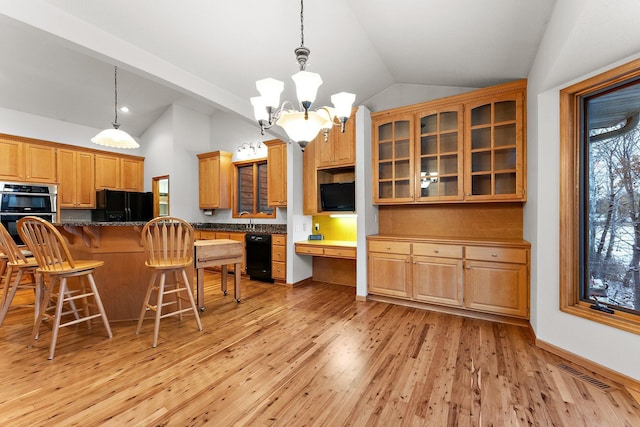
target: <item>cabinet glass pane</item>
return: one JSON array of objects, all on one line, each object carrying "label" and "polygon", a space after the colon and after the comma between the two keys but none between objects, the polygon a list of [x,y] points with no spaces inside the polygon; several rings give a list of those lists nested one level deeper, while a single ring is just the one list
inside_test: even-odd
[{"label": "cabinet glass pane", "polygon": [[441,156],[440,161],[440,168],[439,170],[440,174],[457,174],[458,170],[458,159],[457,155],[447,155],[445,156]]},{"label": "cabinet glass pane", "polygon": [[424,135],[421,139],[421,154],[425,155],[432,154],[436,154],[438,150],[437,149],[437,136],[432,136],[424,137]]},{"label": "cabinet glass pane", "polygon": [[392,182],[388,181],[384,182],[380,182],[379,185],[379,198],[384,199],[388,199],[393,197],[393,186]]},{"label": "cabinet glass pane", "polygon": [[379,179],[392,179],[393,177],[393,163],[391,162],[381,162],[378,166],[378,173]]},{"label": "cabinet glass pane", "polygon": [[516,194],[516,176],[515,172],[513,173],[500,173],[495,175],[495,194]]},{"label": "cabinet glass pane", "polygon": [[400,181],[396,181],[395,188],[395,197],[398,198],[409,198],[410,196],[410,189],[409,180],[398,180]]},{"label": "cabinet glass pane", "polygon": [[438,172],[437,157],[425,157],[421,159],[421,170],[420,168],[421,175],[425,173],[427,177],[432,172],[437,174]]},{"label": "cabinet glass pane", "polygon": [[391,123],[387,123],[389,124],[385,124],[378,127],[378,139],[379,141],[392,139],[393,133],[393,124]]},{"label": "cabinet glass pane", "polygon": [[494,107],[495,115],[495,121],[498,122],[505,121],[516,120],[516,101],[503,101],[495,103]]},{"label": "cabinet glass pane", "polygon": [[491,123],[491,103],[486,105],[480,106],[472,109],[471,114],[471,125],[473,126]]},{"label": "cabinet glass pane", "polygon": [[410,146],[409,139],[406,139],[402,140],[396,141],[395,146],[395,158],[408,158],[410,155]]},{"label": "cabinet glass pane", "polygon": [[408,139],[410,135],[410,125],[409,121],[397,121],[399,122],[395,122],[396,126],[396,130],[395,137],[397,139],[403,138],[407,138]]},{"label": "cabinet glass pane", "polygon": [[451,133],[443,134],[440,135],[440,153],[458,152],[458,134],[456,131]]},{"label": "cabinet glass pane", "polygon": [[472,130],[471,139],[472,137],[471,145],[473,150],[474,149],[491,148],[491,128],[487,127],[487,128],[476,129]]},{"label": "cabinet glass pane", "polygon": [[[437,197],[438,195],[438,190],[437,183],[429,183],[428,185],[426,183],[421,185],[420,193],[420,197],[424,198],[429,197]],[[425,188],[423,185],[427,185]]]},{"label": "cabinet glass pane", "polygon": [[408,178],[410,175],[409,160],[404,160],[400,161],[396,161],[395,164],[395,177],[398,178]]},{"label": "cabinet glass pane", "polygon": [[494,170],[507,170],[516,168],[516,148],[510,148],[508,149],[495,150],[494,160],[495,164],[494,165]]},{"label": "cabinet glass pane", "polygon": [[380,143],[379,145],[378,154],[379,160],[391,160],[393,155],[393,143],[389,142],[385,142],[387,143]]},{"label": "cabinet glass pane", "polygon": [[455,130],[458,128],[458,123],[457,112],[445,112],[440,114],[440,132],[446,131]]},{"label": "cabinet glass pane", "polygon": [[487,174],[485,175],[476,175],[472,177],[472,195],[491,195],[491,175]]},{"label": "cabinet glass pane", "polygon": [[444,177],[440,179],[439,186],[441,196],[456,196],[458,193],[458,177]]},{"label": "cabinet glass pane", "polygon": [[494,132],[494,144],[497,148],[498,146],[515,145],[516,143],[516,124],[509,124],[511,125],[496,126]]},{"label": "cabinet glass pane", "polygon": [[472,172],[476,172],[491,171],[491,151],[484,151],[482,152],[472,153]]},{"label": "cabinet glass pane", "polygon": [[437,115],[433,114],[433,115],[426,116],[421,118],[421,133],[425,134],[426,133],[433,133],[437,132]]}]

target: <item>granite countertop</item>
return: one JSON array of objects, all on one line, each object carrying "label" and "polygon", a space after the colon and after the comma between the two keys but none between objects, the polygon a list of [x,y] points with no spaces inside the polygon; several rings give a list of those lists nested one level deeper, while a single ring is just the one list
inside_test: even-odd
[{"label": "granite countertop", "polygon": [[[206,230],[231,232],[264,233],[273,234],[271,233],[284,234],[288,231],[286,224],[254,224],[256,229],[248,229],[246,224],[234,223],[190,223],[195,230]],[[106,222],[79,221],[66,221],[59,223],[55,223],[56,226],[69,226],[92,227],[119,226],[136,226],[141,227],[145,225],[145,221]]]}]

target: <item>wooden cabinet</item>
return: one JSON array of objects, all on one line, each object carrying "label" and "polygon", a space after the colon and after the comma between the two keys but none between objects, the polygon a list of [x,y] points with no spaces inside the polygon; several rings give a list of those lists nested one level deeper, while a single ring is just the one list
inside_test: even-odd
[{"label": "wooden cabinet", "polygon": [[280,140],[264,141],[268,148],[267,171],[268,187],[267,192],[268,206],[275,207],[286,207],[287,203],[287,144]]},{"label": "wooden cabinet", "polygon": [[370,236],[368,240],[368,290],[370,294],[386,296],[439,305],[457,307],[466,310],[524,319],[529,319],[529,244],[525,242],[502,243],[498,245],[485,245],[477,241],[444,242],[430,239],[417,239]]},{"label": "wooden cabinet", "polygon": [[321,241],[295,242],[295,253],[303,255],[309,255],[329,258],[350,259],[355,260],[357,255],[356,251],[355,242],[348,242],[329,240],[325,240]]},{"label": "wooden cabinet", "polygon": [[494,247],[467,247],[466,251],[464,281],[465,285],[465,305],[473,309],[516,317],[529,318],[529,296],[528,263],[529,256],[527,249]]},{"label": "wooden cabinet", "polygon": [[411,257],[411,244],[406,242],[378,241],[368,240],[368,289],[370,293],[383,295],[407,299],[411,298],[411,284],[412,280]]},{"label": "wooden cabinet", "polygon": [[524,151],[525,127],[524,106],[525,98],[523,90],[495,96],[490,96],[466,104],[466,150],[465,155],[467,159],[465,174],[465,199],[470,201],[501,200],[525,200],[525,168]]},{"label": "wooden cabinet", "polygon": [[303,153],[303,213],[306,215],[313,215],[318,213],[319,200],[318,197],[319,193],[318,190],[317,173],[315,163],[315,152],[316,146],[320,143],[318,137],[317,137],[308,144]]},{"label": "wooden cabinet", "polygon": [[334,126],[329,133],[326,142],[322,131],[316,141],[316,153],[317,159],[316,168],[331,168],[349,166],[355,166],[355,113],[358,108],[354,108],[350,117],[346,124],[344,134],[339,128]]},{"label": "wooden cabinet", "polygon": [[105,189],[135,191],[143,191],[144,187],[144,159],[118,156],[100,153],[95,155],[95,185],[96,189]]},{"label": "wooden cabinet", "polygon": [[199,207],[202,209],[227,209],[231,208],[232,180],[232,163],[231,165],[232,154],[227,152],[219,151],[207,153],[198,154],[199,164]]},{"label": "wooden cabinet", "polygon": [[391,204],[493,201],[525,201],[526,173],[525,149],[526,111],[526,79],[451,97],[372,114],[373,201],[377,204]]},{"label": "wooden cabinet", "polygon": [[459,245],[451,245],[428,243],[412,243],[413,281],[412,295],[415,300],[457,306],[463,306],[463,247]]},{"label": "wooden cabinet", "polygon": [[57,154],[58,170],[58,198],[61,208],[75,208],[90,209],[95,208],[95,170],[94,166],[95,158],[95,153],[81,151],[70,149],[59,149]]},{"label": "wooden cabinet", "polygon": [[11,181],[48,183],[55,183],[57,178],[56,157],[56,150],[54,146],[21,141],[7,136],[0,136],[0,179]]},{"label": "wooden cabinet", "polygon": [[272,278],[277,282],[286,283],[286,234],[272,234]]}]

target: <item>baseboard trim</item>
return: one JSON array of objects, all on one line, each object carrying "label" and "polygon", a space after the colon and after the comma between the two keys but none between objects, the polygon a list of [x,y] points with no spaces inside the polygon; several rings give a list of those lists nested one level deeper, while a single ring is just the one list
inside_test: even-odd
[{"label": "baseboard trim", "polygon": [[535,342],[536,346],[547,351],[572,362],[588,370],[601,376],[616,382],[633,392],[634,398],[640,393],[640,381],[634,379],[616,371],[580,356],[563,349],[537,338],[534,332]]}]

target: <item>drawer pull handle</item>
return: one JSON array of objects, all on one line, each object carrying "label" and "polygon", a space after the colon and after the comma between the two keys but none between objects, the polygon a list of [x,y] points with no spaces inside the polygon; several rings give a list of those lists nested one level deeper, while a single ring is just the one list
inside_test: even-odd
[{"label": "drawer pull handle", "polygon": [[434,250],[434,253],[439,253],[439,250]]},{"label": "drawer pull handle", "polygon": [[498,257],[498,254],[496,253],[492,253],[492,257]]}]

